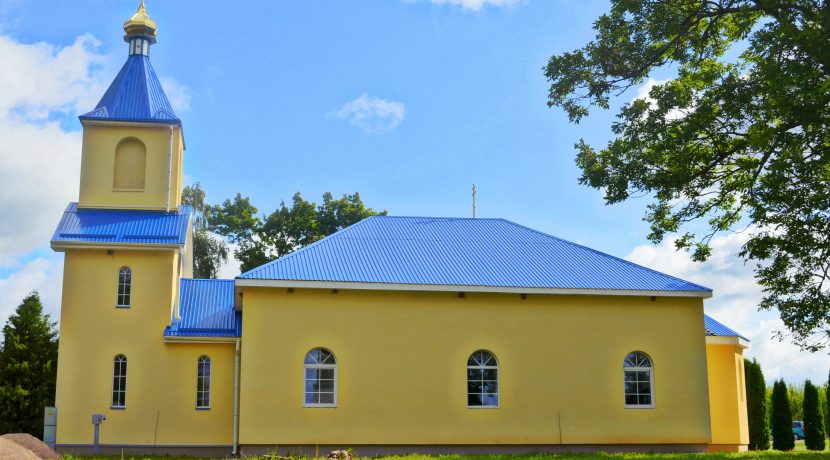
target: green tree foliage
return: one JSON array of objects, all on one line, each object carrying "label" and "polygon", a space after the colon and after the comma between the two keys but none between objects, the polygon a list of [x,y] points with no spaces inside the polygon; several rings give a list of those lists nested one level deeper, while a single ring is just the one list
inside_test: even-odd
[{"label": "green tree foliage", "polygon": [[804,420],[803,408],[804,392],[803,385],[788,384],[787,388],[788,398],[790,405],[792,419],[802,421]]},{"label": "green tree foliage", "polygon": [[58,341],[54,322],[50,321],[49,315],[43,313],[43,308],[38,292],[32,292],[22,302],[8,319],[3,329],[3,342],[0,348],[0,433],[23,432],[39,437],[43,434],[43,407],[54,405]]},{"label": "green tree foliage", "polygon": [[774,450],[787,451],[794,449],[794,436],[792,430],[792,423],[793,419],[789,401],[787,387],[783,380],[779,380],[774,383],[771,398],[771,407],[770,422],[772,434],[772,446]]},{"label": "green tree foliage", "polygon": [[805,445],[808,450],[824,450],[825,446],[825,433],[823,419],[820,408],[818,389],[812,384],[810,380],[806,380],[804,387],[803,411],[804,417]]},{"label": "green tree foliage", "polygon": [[359,194],[345,195],[338,199],[334,199],[332,193],[324,193],[322,205],[304,200],[299,192],[293,196],[291,207],[282,202],[279,208],[267,216],[259,217],[257,208],[251,204],[249,198],[238,194],[233,200],[227,199],[220,205],[210,207],[210,227],[214,232],[227,238],[238,247],[233,254],[240,263],[240,270],[244,272],[287,254],[360,221],[367,217],[380,214],[385,215],[387,211],[377,212],[370,208],[366,208]]},{"label": "green tree foliage", "polygon": [[749,435],[749,449],[765,451],[769,449],[770,445],[769,438],[769,427],[767,413],[766,386],[760,364],[755,360],[745,360],[745,364],[744,368],[745,376],[747,402]]},{"label": "green tree foliage", "polygon": [[828,381],[824,388],[824,396],[825,396],[823,405],[824,411],[825,429],[830,431],[830,372],[828,375]]},{"label": "green tree foliage", "polygon": [[655,84],[647,96],[622,105],[612,129],[615,138],[599,149],[579,140],[576,161],[582,172],[579,182],[604,191],[608,205],[641,195],[654,198],[645,216],[651,227],[649,239],[658,243],[670,234],[678,234],[677,248],[692,251],[694,260],[705,260],[711,253],[710,241],[717,233],[751,226],[752,231],[739,256],[755,264],[755,275],[765,294],[759,308],[777,309],[794,342],[805,349],[818,350],[830,341],[830,292],[826,288],[830,266],[830,62],[830,10],[825,0],[612,0],[610,11],[595,21],[596,38],[580,49],[552,57],[544,71],[550,82],[548,105],[562,107],[575,124],[589,114],[590,107],[610,108],[610,98],[644,82],[657,68],[676,70],[676,78]]},{"label": "green tree foliage", "polygon": [[182,192],[182,203],[192,206],[194,211],[193,226],[193,278],[217,278],[219,270],[228,259],[228,247],[222,239],[214,237],[210,231],[209,218],[211,209],[205,202],[205,193],[198,182],[194,185],[185,187]]}]

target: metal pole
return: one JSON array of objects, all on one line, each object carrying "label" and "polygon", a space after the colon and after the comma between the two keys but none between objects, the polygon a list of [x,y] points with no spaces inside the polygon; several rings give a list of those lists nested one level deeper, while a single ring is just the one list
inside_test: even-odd
[{"label": "metal pole", "polygon": [[472,191],[472,204],[473,218],[477,217],[476,216],[476,200],[475,202],[476,196],[476,189],[475,184],[473,184]]},{"label": "metal pole", "polygon": [[93,453],[97,455],[99,448],[99,429],[100,425],[95,423],[94,428],[94,436]]}]

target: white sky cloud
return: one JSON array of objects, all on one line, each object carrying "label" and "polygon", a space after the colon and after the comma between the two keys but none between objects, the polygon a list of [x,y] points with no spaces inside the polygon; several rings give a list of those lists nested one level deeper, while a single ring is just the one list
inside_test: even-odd
[{"label": "white sky cloud", "polygon": [[189,88],[179,82],[174,78],[170,76],[161,76],[159,79],[163,89],[168,98],[168,99],[177,115],[181,112],[185,112],[190,111],[191,107],[190,103],[191,99]]},{"label": "white sky cloud", "polygon": [[57,254],[48,258],[38,258],[25,264],[15,272],[4,278],[0,278],[0,326],[4,325],[8,316],[12,314],[25,297],[32,291],[38,291],[46,313],[50,314],[53,321],[59,320],[63,270],[63,256]]},{"label": "white sky cloud", "polygon": [[754,280],[753,267],[744,263],[737,253],[750,236],[746,233],[718,236],[712,240],[712,258],[704,263],[693,262],[687,253],[675,250],[673,240],[668,240],[657,246],[649,245],[637,246],[625,259],[714,289],[714,297],[704,301],[704,308],[706,313],[750,339],[750,348],[745,351],[745,356],[758,359],[762,366],[767,384],[781,377],[792,383],[801,383],[808,378],[816,382],[825,382],[830,368],[830,357],[826,352],[810,353],[801,351],[794,345],[773,338],[772,331],[785,331],[784,326],[776,312],[758,311],[757,306],[764,294]]},{"label": "white sky cloud", "polygon": [[229,243],[227,244],[228,254],[228,261],[218,270],[217,278],[222,279],[232,279],[239,275],[241,262],[235,258],[234,252],[238,249],[238,244]]},{"label": "white sky cloud", "polygon": [[439,5],[452,5],[459,6],[466,10],[479,11],[481,10],[486,6],[502,7],[509,6],[516,4],[520,0],[430,0],[431,3]]},{"label": "white sky cloud", "polygon": [[96,70],[105,59],[94,50],[99,44],[91,35],[85,35],[77,38],[72,45],[61,48],[45,43],[23,44],[0,35],[0,54],[5,62],[0,68],[0,135],[0,182],[0,209],[4,209],[4,218],[0,223],[0,253],[7,257],[16,257],[48,244],[53,229],[68,202],[77,199],[80,164],[81,142],[81,131],[67,131],[55,120],[70,114],[91,109],[105,89],[107,84]]},{"label": "white sky cloud", "polygon": [[[649,95],[650,91],[655,87],[653,86],[661,85],[671,80],[670,79],[658,80],[650,77],[648,80],[639,87],[632,101],[639,99],[643,99],[653,105],[654,101]],[[682,111],[677,109],[673,109],[667,112],[666,118],[670,120],[678,120],[683,118],[687,115]]]},{"label": "white sky cloud", "polygon": [[406,112],[404,103],[378,98],[365,93],[356,99],[346,103],[339,110],[333,114],[336,118],[346,120],[351,124],[358,127],[368,133],[377,133],[390,131],[396,128],[404,119]]}]

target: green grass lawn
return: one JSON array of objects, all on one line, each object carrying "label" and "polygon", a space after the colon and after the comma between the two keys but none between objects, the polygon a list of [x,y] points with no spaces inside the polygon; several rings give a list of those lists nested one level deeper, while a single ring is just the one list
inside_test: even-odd
[{"label": "green grass lawn", "polygon": [[[688,460],[753,459],[776,459],[783,460],[794,457],[809,459],[830,459],[830,451],[826,450],[821,452],[806,450],[803,441],[797,441],[795,450],[790,452],[767,451],[763,452],[728,453],[696,454],[645,454],[635,453],[613,454],[602,453],[588,454],[543,454],[521,455],[480,455],[472,456],[450,455],[435,456],[421,455],[374,457],[373,460],[572,460],[588,460],[592,459],[613,460]],[[194,457],[143,456],[65,456],[66,460],[116,459],[131,460],[194,460]],[[245,457],[250,460],[267,460],[276,459],[276,456],[265,455],[257,457]]]}]

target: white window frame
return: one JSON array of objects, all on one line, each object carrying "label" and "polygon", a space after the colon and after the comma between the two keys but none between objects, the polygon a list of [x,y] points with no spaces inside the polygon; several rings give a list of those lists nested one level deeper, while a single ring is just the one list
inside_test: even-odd
[{"label": "white window frame", "polygon": [[[337,364],[337,359],[334,353],[329,349],[322,347],[315,347],[307,352],[304,357],[302,394],[303,400],[303,407],[312,408],[333,408],[337,407],[338,397],[338,387],[337,383],[338,379]],[[306,396],[308,393],[306,390],[306,385],[309,380],[306,376],[306,371],[309,369],[319,370],[324,369],[333,369],[333,403],[310,403],[306,402]],[[322,350],[328,352],[331,356],[333,363],[326,364],[314,363],[304,363],[309,354],[317,350]]]},{"label": "white window frame", "polygon": [[[122,266],[118,271],[117,294],[116,308],[130,308],[132,299],[132,271],[130,267],[126,266]],[[122,282],[122,275],[126,273],[129,278],[128,282]],[[124,304],[121,303],[122,297],[126,298],[127,302]],[[127,292],[126,294],[122,294],[122,288],[126,288]]]},{"label": "white window frame", "polygon": [[[196,394],[196,410],[209,410],[211,407],[211,390],[212,368],[212,359],[207,355],[201,355],[197,361],[197,371]],[[200,394],[207,394],[207,405],[200,405]],[[202,376],[200,372],[203,364],[206,364],[207,370],[207,377]],[[202,382],[206,380],[207,384],[207,390],[202,386]]]},{"label": "white window frame", "polygon": [[[479,349],[474,352],[468,357],[465,375],[465,393],[467,401],[467,407],[470,409],[498,409],[501,404],[501,385],[500,380],[501,374],[499,368],[499,362],[496,354],[484,349]],[[497,404],[493,405],[487,405],[483,404],[479,405],[469,405],[469,381],[469,370],[482,370],[493,369],[496,371],[496,386]],[[476,353],[486,353],[490,355],[495,363],[495,365],[470,365],[469,361]]]},{"label": "white window frame", "polygon": [[[127,368],[128,360],[125,354],[118,354],[113,357],[112,387],[110,398],[111,402],[111,409],[126,409],[127,379]],[[116,375],[116,365],[123,362],[123,366],[119,367],[119,370],[123,369],[123,387],[116,388],[116,378],[122,377],[120,374]],[[123,394],[123,404],[120,405],[116,404],[116,394]]]},{"label": "white window frame", "polygon": [[[636,350],[626,354],[623,364],[623,381],[624,407],[627,409],[655,409],[655,404],[654,370],[654,361],[649,354],[642,351]],[[626,383],[625,376],[627,372],[641,372],[644,371],[649,371],[650,404],[631,404],[625,403],[625,396],[629,394],[625,390],[625,385]],[[630,366],[627,364],[628,360],[628,356],[633,353],[638,353],[643,355],[649,361],[649,366]],[[640,394],[638,388],[637,396],[644,395],[644,393]]]}]

